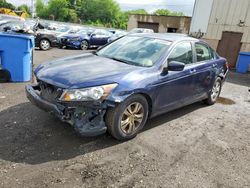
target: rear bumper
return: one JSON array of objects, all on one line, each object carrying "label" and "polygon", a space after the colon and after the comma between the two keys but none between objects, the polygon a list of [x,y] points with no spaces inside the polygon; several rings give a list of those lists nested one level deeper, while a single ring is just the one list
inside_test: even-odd
[{"label": "rear bumper", "polygon": [[53,114],[58,117],[61,121],[66,122],[74,126],[75,129],[80,135],[85,136],[96,136],[102,134],[106,132],[107,128],[105,125],[103,118],[106,111],[106,109],[105,109],[100,106],[100,108],[94,107],[93,108],[89,107],[83,107],[79,105],[74,106],[70,105],[70,107],[57,103],[59,104],[54,104],[43,99],[39,94],[39,86],[35,86],[27,85],[25,89],[26,91],[26,95],[30,102],[41,109],[45,111]]}]

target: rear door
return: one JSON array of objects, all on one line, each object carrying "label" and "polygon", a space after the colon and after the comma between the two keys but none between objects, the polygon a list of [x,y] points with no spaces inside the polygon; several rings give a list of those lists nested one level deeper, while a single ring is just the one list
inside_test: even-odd
[{"label": "rear door", "polygon": [[196,42],[194,43],[195,55],[194,72],[194,84],[195,98],[197,99],[206,97],[213,84],[215,80],[216,72],[217,68],[216,58],[213,52],[210,47],[206,44],[201,42]]},{"label": "rear door", "polygon": [[108,40],[112,34],[109,32],[105,30],[102,30],[101,35],[102,35],[100,43],[100,45],[105,45],[108,41]]},{"label": "rear door", "polygon": [[108,31],[102,30],[96,30],[91,36],[91,37],[90,41],[91,45],[97,46],[101,46],[106,44],[108,40],[109,36],[110,38],[110,33]]},{"label": "rear door", "polygon": [[94,46],[100,46],[101,45],[102,35],[101,31],[99,30],[97,30],[91,34],[90,40],[90,44]]}]

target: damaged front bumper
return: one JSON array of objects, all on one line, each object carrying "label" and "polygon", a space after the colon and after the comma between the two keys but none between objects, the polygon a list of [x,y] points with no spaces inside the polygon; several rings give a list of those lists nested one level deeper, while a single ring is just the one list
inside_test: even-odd
[{"label": "damaged front bumper", "polygon": [[107,105],[104,103],[96,102],[67,102],[69,103],[55,102],[55,103],[45,100],[40,94],[40,89],[39,85],[35,86],[28,85],[26,88],[26,94],[31,103],[43,110],[53,114],[57,116],[61,121],[66,122],[74,126],[75,130],[82,136],[96,136],[102,134],[106,132],[107,128],[104,121],[104,115],[106,111]]}]

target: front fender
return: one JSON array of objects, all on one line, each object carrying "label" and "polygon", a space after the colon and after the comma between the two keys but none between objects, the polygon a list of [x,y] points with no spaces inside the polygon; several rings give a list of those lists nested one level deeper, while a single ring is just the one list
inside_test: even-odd
[{"label": "front fender", "polygon": [[110,94],[112,95],[108,97],[107,102],[108,106],[114,106],[118,103],[121,103],[131,96],[137,94],[142,94],[147,96],[151,98],[149,99],[152,99],[152,95],[149,91],[149,90],[142,88],[139,89],[126,91],[118,92],[120,93]]}]

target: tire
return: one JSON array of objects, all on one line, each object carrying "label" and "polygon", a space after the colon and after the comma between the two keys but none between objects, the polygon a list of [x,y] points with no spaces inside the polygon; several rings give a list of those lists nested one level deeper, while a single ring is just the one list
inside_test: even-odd
[{"label": "tire", "polygon": [[40,49],[45,51],[50,49],[51,45],[49,40],[47,39],[41,39],[39,43],[39,45]]},{"label": "tire", "polygon": [[84,40],[82,41],[80,46],[81,50],[87,50],[89,48],[89,44],[87,40]]},{"label": "tire", "polygon": [[[108,109],[105,116],[105,122],[108,129],[108,131],[112,136],[118,140],[122,141],[127,140],[134,138],[137,134],[144,126],[147,120],[148,116],[148,103],[146,99],[146,98],[141,95],[137,94],[138,95],[133,95],[128,98],[123,102],[117,105],[116,107]],[[122,127],[122,121],[124,122]],[[129,111],[131,112],[133,113],[129,113]]]},{"label": "tire", "polygon": [[208,98],[205,100],[203,101],[208,105],[212,105],[216,103],[216,101],[218,98],[220,94],[222,86],[222,82],[221,78],[218,77],[215,81],[211,90],[208,95]]}]

